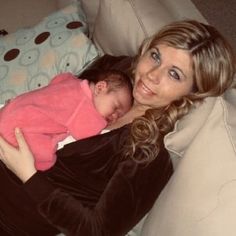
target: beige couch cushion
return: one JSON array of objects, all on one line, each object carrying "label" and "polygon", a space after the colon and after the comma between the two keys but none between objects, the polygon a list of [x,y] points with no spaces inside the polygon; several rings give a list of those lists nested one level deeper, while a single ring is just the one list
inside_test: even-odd
[{"label": "beige couch cushion", "polygon": [[138,47],[141,43],[145,37],[149,36],[158,30],[160,27],[174,19],[171,15],[159,1],[153,0],[145,0],[147,1],[139,0],[134,1],[128,0],[101,0],[100,6],[96,20],[96,26],[95,24],[93,39],[96,45],[102,48],[101,49],[107,53],[114,55],[134,55],[136,52]]},{"label": "beige couch cushion", "polygon": [[95,23],[96,25],[96,20],[99,8],[100,0],[80,0],[81,4],[83,9],[86,14],[87,22],[89,26],[89,32],[90,36],[92,36],[94,29]]},{"label": "beige couch cushion", "polygon": [[171,21],[189,17],[202,21],[206,21],[195,7],[190,0],[158,0],[97,0],[91,1],[85,0],[81,0],[82,5],[87,17],[87,21],[89,25],[90,36],[93,40],[98,48],[101,49],[101,53],[107,53],[115,56],[124,55],[132,56],[136,54],[137,50],[144,38],[150,36],[159,30],[164,25]]},{"label": "beige couch cushion", "polygon": [[200,107],[196,109],[177,124],[174,131],[166,137],[165,143],[173,159],[179,159],[176,169],[174,174],[159,198],[158,198],[145,223],[143,229],[142,236],[220,236],[224,235],[231,236],[236,236],[235,220],[236,214],[236,111],[236,90],[231,89],[222,96],[217,98],[208,98]]}]

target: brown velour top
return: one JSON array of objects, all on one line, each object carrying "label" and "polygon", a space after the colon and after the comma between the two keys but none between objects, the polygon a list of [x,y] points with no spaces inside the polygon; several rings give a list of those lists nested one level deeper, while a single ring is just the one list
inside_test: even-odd
[{"label": "brown velour top", "polygon": [[172,165],[167,151],[163,148],[157,158],[148,165],[138,164],[127,158],[123,158],[122,149],[125,140],[129,131],[129,125],[108,133],[83,140],[77,141],[68,145],[57,153],[58,159],[54,167],[47,171],[43,172],[38,172],[29,179],[24,186],[0,161],[0,184],[1,188],[0,199],[0,236],[10,235],[51,236],[60,231],[64,232],[67,235],[78,236],[118,236],[125,235],[149,210],[172,174]]}]

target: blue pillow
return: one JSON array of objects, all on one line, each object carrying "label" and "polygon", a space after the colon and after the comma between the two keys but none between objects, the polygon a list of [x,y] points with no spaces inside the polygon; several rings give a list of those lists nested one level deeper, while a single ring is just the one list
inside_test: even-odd
[{"label": "blue pillow", "polygon": [[78,75],[84,68],[98,56],[98,51],[87,36],[88,29],[85,16],[79,2],[75,2],[62,9],[46,17],[34,27],[30,28],[21,29],[16,32],[0,38],[0,103],[4,103],[5,101],[22,93],[39,88],[48,84],[55,75],[62,72],[70,72]]}]

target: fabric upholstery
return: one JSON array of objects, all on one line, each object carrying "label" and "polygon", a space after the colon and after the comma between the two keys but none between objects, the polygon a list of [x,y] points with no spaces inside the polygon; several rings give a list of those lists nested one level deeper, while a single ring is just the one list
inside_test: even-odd
[{"label": "fabric upholstery", "polygon": [[47,85],[54,76],[62,72],[70,72],[76,74],[82,71],[84,67],[98,56],[97,50],[91,41],[86,36],[88,29],[85,16],[79,3],[73,3],[58,11],[53,13],[45,18],[34,27],[21,29],[16,32],[0,38],[0,103],[4,103],[5,101],[25,92],[33,90]]},{"label": "fabric upholstery", "polygon": [[161,236],[165,235],[172,236],[220,236],[224,235],[231,236],[235,236],[236,194],[236,117],[236,93],[235,89],[231,89],[222,96],[215,98],[208,98],[199,108],[195,109],[187,116],[177,124],[175,130],[165,138],[165,143],[173,159],[178,159],[174,174],[155,204],[144,225],[142,236]]}]

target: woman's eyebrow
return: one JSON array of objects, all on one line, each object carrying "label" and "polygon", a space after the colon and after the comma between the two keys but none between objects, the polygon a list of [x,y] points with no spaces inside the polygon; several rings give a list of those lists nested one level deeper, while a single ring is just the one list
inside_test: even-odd
[{"label": "woman's eyebrow", "polygon": [[155,49],[160,56],[161,56],[160,50],[159,50],[158,46],[154,46],[153,49]]}]

